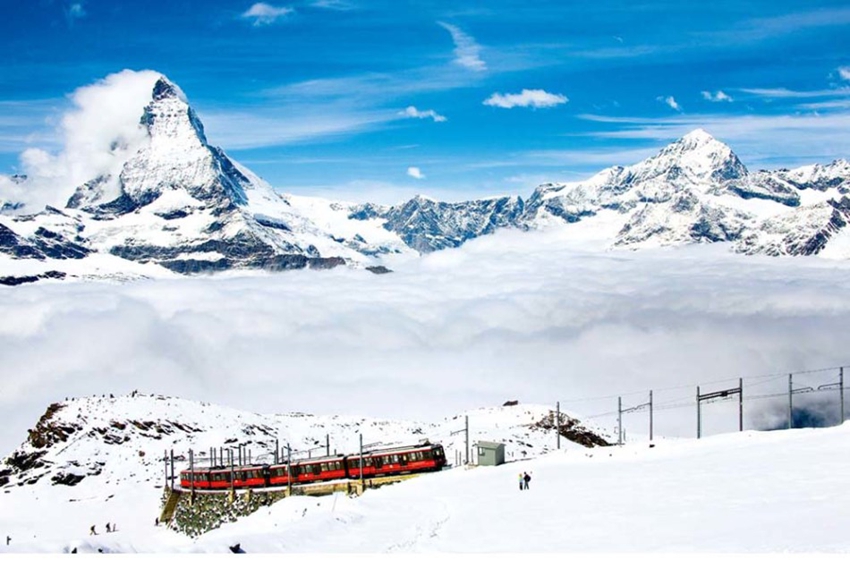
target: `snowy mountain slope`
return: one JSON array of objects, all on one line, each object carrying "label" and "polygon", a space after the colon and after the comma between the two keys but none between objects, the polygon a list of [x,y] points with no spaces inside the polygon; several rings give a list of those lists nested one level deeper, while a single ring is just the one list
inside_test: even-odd
[{"label": "snowy mountain slope", "polygon": [[[150,101],[139,113],[141,134],[131,144],[119,139],[114,142],[116,152],[130,157],[76,188],[63,210],[51,207],[34,216],[3,219],[10,233],[40,234],[52,226],[64,226],[58,238],[69,240],[89,251],[113,255],[140,264],[156,263],[180,274],[236,268],[258,268],[274,270],[305,267],[331,267],[348,262],[357,264],[366,258],[355,249],[340,243],[302,215],[268,185],[243,167],[230,160],[222,150],[208,144],[201,122],[178,87],[160,76],[152,86]],[[11,244],[12,236],[7,234],[8,245],[1,252],[13,259],[32,257],[18,244]]]},{"label": "snowy mountain slope", "polygon": [[351,207],[349,220],[377,221],[383,229],[396,233],[407,246],[422,253],[461,246],[465,241],[489,234],[500,228],[515,227],[524,210],[524,201],[517,197],[505,197],[453,203],[440,202],[420,195],[405,202],[391,207],[369,204]]},{"label": "snowy mountain slope", "polygon": [[[4,275],[31,278],[50,272],[61,272],[72,277],[138,278],[158,273],[151,264],[181,274],[239,269],[277,270],[308,267],[324,268],[346,264],[357,267],[378,264],[381,256],[408,255],[455,247],[503,228],[533,231],[596,219],[591,233],[598,236],[601,223],[607,225],[608,247],[633,249],[710,242],[730,242],[730,250],[747,254],[814,255],[828,249],[833,258],[849,258],[841,246],[827,247],[841,232],[843,213],[828,203],[838,203],[850,189],[850,164],[846,160],[788,170],[750,172],[729,147],[698,128],[635,165],[610,167],[582,182],[549,183],[538,186],[527,200],[515,196],[447,203],[419,196],[397,205],[358,204],[279,194],[259,177],[208,142],[202,124],[180,88],[163,76],[150,72],[139,77],[150,82],[150,96],[131,123],[116,129],[98,173],[73,189],[68,202],[33,215],[21,215],[18,202],[0,203],[0,265]],[[8,196],[25,195],[31,180],[24,176],[2,176],[0,186]],[[124,259],[125,263],[113,263],[109,256]],[[68,261],[89,258],[77,265]]]},{"label": "snowy mountain slope", "polygon": [[[244,444],[258,462],[271,463],[276,439],[282,444],[289,443],[296,458],[306,454],[311,449],[314,455],[325,455],[326,435],[330,439],[331,453],[357,451],[360,433],[367,444],[400,445],[416,443],[425,438],[445,444],[448,459],[453,460],[456,451],[465,451],[463,437],[450,434],[463,427],[464,417],[456,416],[434,424],[400,422],[341,416],[317,416],[299,413],[268,416],[242,412],[214,405],[154,395],[134,395],[114,397],[110,395],[65,401],[51,405],[29,434],[27,441],[5,459],[0,475],[0,486],[14,490],[32,485],[60,484],[98,486],[102,483],[121,484],[125,463],[132,463],[133,475],[158,484],[163,452],[173,450],[185,457],[191,447],[200,462],[209,456],[208,448]],[[531,427],[551,414],[551,409],[533,405],[477,409],[469,413],[471,445],[485,432],[505,443],[507,454],[525,457],[550,451],[555,445],[555,434],[542,427]],[[572,426],[578,431],[583,428],[577,423]]]},{"label": "snowy mountain slope", "polygon": [[[638,440],[620,447],[587,448],[564,444],[561,450],[532,448],[524,458],[513,455],[503,467],[454,468],[367,492],[357,499],[338,495],[288,498],[193,539],[153,523],[159,511],[163,472],[143,465],[176,440],[192,437],[199,443],[217,444],[221,435],[266,437],[261,428],[279,425],[293,438],[302,436],[308,444],[323,436],[318,417],[284,415],[277,424],[272,419],[196,403],[146,396],[74,400],[53,415],[55,426],[82,423],[74,414],[90,410],[109,411],[102,421],[87,416],[86,430],[63,432],[69,439],[51,446],[56,459],[79,462],[66,468],[63,480],[72,481],[75,474],[88,476],[73,485],[37,482],[0,491],[0,531],[12,539],[0,552],[118,552],[226,552],[236,544],[249,553],[592,553],[705,553],[850,552],[850,542],[839,527],[850,501],[838,488],[850,463],[847,427],[724,434],[696,440],[674,439]],[[470,425],[478,424],[482,440],[500,437],[492,428],[515,425],[530,408],[520,406],[489,409],[470,414]],[[407,433],[410,425],[351,420],[337,416],[339,431],[367,427],[369,436]],[[531,473],[530,491],[519,491],[515,480],[523,471]],[[198,430],[218,420],[221,428],[216,434]],[[140,413],[151,410],[168,410],[167,419]],[[118,526],[117,532],[103,534],[106,521]],[[88,536],[90,525],[96,525],[98,536]],[[329,430],[333,420],[320,419]],[[108,420],[120,419],[123,429]]]}]

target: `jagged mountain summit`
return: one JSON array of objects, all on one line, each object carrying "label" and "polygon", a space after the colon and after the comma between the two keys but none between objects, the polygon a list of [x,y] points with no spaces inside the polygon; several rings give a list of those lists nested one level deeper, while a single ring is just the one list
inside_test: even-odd
[{"label": "jagged mountain summit", "polygon": [[[611,211],[612,246],[630,248],[722,241],[735,243],[734,250],[745,253],[790,254],[818,254],[847,223],[850,204],[846,196],[849,180],[839,161],[825,168],[818,166],[789,171],[751,173],[729,147],[699,128],[662,149],[658,154],[632,166],[608,168],[584,182],[541,185],[528,201],[524,221],[529,228],[552,217],[571,223]],[[771,221],[784,218],[783,224]]]},{"label": "jagged mountain summit", "polygon": [[[115,161],[94,177],[72,189],[66,203],[50,206],[37,214],[21,215],[20,203],[3,202],[0,217],[0,283],[20,283],[46,278],[135,278],[241,269],[277,270],[308,267],[361,266],[380,264],[380,256],[423,253],[461,246],[467,241],[507,228],[532,231],[573,224],[603,237],[606,247],[632,249],[714,242],[728,242],[732,251],[745,254],[814,255],[850,259],[847,223],[850,219],[850,164],[845,160],[787,170],[750,172],[730,147],[699,128],[635,165],[608,167],[585,181],[539,185],[527,199],[515,196],[448,203],[419,196],[394,206],[334,202],[325,199],[281,194],[207,141],[203,125],[179,87],[161,75],[151,83],[149,100],[138,111],[137,138],[116,138],[112,143]],[[11,176],[0,181],[22,188],[31,182],[24,176]]]},{"label": "jagged mountain summit", "polygon": [[[178,87],[162,76],[153,84],[149,103],[140,111],[139,127],[143,132],[142,142],[128,149],[121,140],[113,143],[131,156],[126,161],[77,187],[63,208],[49,207],[39,214],[4,219],[0,225],[0,251],[15,259],[58,260],[108,255],[139,265],[164,268],[181,274],[244,268],[275,270],[306,267],[325,268],[364,261],[364,255],[341,238],[323,231],[256,175],[231,160],[222,149],[209,145],[201,122]],[[119,264],[120,269],[132,271],[127,263]],[[162,274],[155,269],[149,274]]]}]

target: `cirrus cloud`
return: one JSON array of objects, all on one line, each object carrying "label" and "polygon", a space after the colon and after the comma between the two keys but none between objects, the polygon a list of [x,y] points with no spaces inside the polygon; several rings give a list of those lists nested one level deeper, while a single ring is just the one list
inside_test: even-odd
[{"label": "cirrus cloud", "polygon": [[721,90],[719,90],[714,93],[707,91],[702,91],[701,93],[704,99],[713,102],[732,102],[733,100],[731,97]]},{"label": "cirrus cloud", "polygon": [[517,107],[522,107],[545,108],[567,103],[570,100],[565,96],[561,94],[554,94],[538,89],[523,89],[520,93],[512,94],[508,94],[494,93],[483,102],[484,105],[507,109]]},{"label": "cirrus cloud", "polygon": [[665,97],[660,95],[656,100],[665,104],[674,110],[681,112],[682,110],[681,106],[677,102],[673,96],[669,96]]},{"label": "cirrus cloud", "polygon": [[253,20],[252,25],[256,27],[271,24],[281,18],[295,11],[291,8],[285,7],[279,7],[260,2],[254,4],[245,12],[240,17],[244,19]]},{"label": "cirrus cloud", "polygon": [[475,71],[483,71],[487,69],[486,64],[480,57],[481,46],[477,43],[473,37],[462,31],[459,27],[438,21],[439,25],[449,31],[455,44],[455,48],[454,53],[456,57],[455,62],[457,64]]},{"label": "cirrus cloud", "polygon": [[426,110],[420,111],[414,106],[409,106],[404,110],[399,112],[399,115],[410,118],[420,118],[418,119],[431,118],[435,122],[443,122],[448,121],[446,117],[438,114],[433,110]]}]

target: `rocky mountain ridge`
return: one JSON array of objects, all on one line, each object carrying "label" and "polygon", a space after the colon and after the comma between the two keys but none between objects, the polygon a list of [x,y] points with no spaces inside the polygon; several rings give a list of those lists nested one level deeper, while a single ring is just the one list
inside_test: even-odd
[{"label": "rocky mountain ridge", "polygon": [[[212,448],[244,448],[244,461],[255,463],[272,463],[276,446],[291,445],[293,459],[335,453],[354,453],[359,446],[359,434],[369,443],[389,446],[416,443],[424,439],[444,444],[448,460],[453,463],[458,451],[465,451],[464,438],[454,434],[464,423],[464,416],[448,417],[435,423],[384,420],[349,416],[319,416],[301,413],[263,415],[231,409],[213,404],[135,392],[125,395],[106,395],[64,400],[50,405],[28,434],[27,439],[0,462],[0,490],[13,491],[33,485],[109,484],[114,486],[132,482],[131,477],[150,485],[163,486],[163,456],[173,451],[178,462],[176,469],[188,468],[187,453],[193,449],[197,466],[209,465]],[[552,410],[538,405],[521,405],[509,407],[480,408],[469,413],[471,444],[480,439],[506,443],[506,455],[517,459],[545,454],[556,447]],[[606,433],[562,412],[561,423],[564,447],[582,448],[608,444]]]},{"label": "rocky mountain ridge", "polygon": [[[635,165],[610,167],[581,182],[540,184],[527,199],[512,196],[448,203],[419,196],[394,206],[348,203],[279,194],[261,179],[208,142],[201,122],[178,87],[161,76],[152,86],[150,99],[138,116],[142,142],[130,148],[124,140],[115,140],[112,145],[130,158],[75,188],[64,207],[48,207],[35,215],[20,215],[20,204],[4,203],[0,220],[0,275],[15,283],[31,281],[46,273],[116,279],[246,269],[279,270],[297,268],[366,267],[379,274],[380,256],[425,253],[453,247],[504,228],[532,231],[593,220],[602,227],[609,247],[633,249],[725,241],[735,253],[777,255],[827,255],[835,258],[850,259],[846,227],[850,218],[850,164],[845,160],[788,170],[750,172],[730,148],[699,128]],[[26,176],[12,176],[9,183],[26,186]]]}]

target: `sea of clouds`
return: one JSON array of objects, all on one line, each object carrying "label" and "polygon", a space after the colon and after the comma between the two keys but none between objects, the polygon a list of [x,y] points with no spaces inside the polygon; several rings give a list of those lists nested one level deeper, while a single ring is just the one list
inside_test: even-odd
[{"label": "sea of clouds", "polygon": [[[125,283],[69,282],[38,284],[5,289],[0,298],[0,412],[6,426],[0,435],[0,456],[14,450],[50,403],[72,397],[139,391],[207,401],[261,413],[352,414],[382,418],[434,420],[511,400],[556,405],[581,418],[590,418],[610,431],[616,423],[617,397],[622,396],[624,409],[644,403],[654,389],[654,436],[694,436],[696,432],[694,397],[697,384],[706,392],[735,387],[743,376],[746,391],[745,428],[780,428],[787,416],[787,373],[842,365],[850,361],[850,263],[812,258],[748,257],[729,253],[725,244],[636,252],[575,247],[565,235],[573,228],[532,233],[507,231],[419,258],[388,261],[394,272],[384,275],[346,268],[185,278]],[[703,435],[738,429],[736,401],[703,408]],[[795,403],[836,418],[837,393],[798,395]],[[837,382],[837,370],[795,378],[794,388]],[[649,415],[625,414],[625,435],[646,435]]]}]

